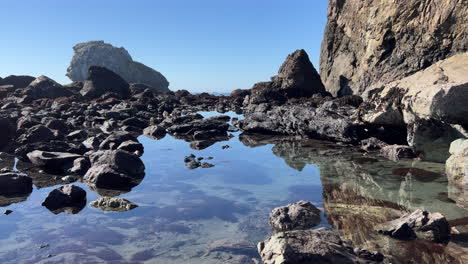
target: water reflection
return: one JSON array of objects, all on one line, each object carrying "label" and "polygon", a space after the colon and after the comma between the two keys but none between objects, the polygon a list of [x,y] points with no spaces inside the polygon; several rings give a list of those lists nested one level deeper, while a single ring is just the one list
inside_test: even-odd
[{"label": "water reflection", "polygon": [[[268,215],[272,208],[302,199],[308,200],[324,210],[322,225],[331,226],[358,245],[379,249],[399,256],[395,263],[403,263],[405,258],[415,261],[423,257],[436,263],[458,263],[461,253],[466,252],[466,239],[461,235],[451,244],[443,246],[424,243],[402,244],[393,240],[377,236],[371,231],[375,225],[399,216],[404,211],[419,208],[443,213],[451,220],[467,218],[468,213],[449,199],[443,165],[424,162],[403,161],[396,163],[372,156],[366,156],[350,147],[319,141],[234,133],[226,142],[214,142],[206,148],[192,149],[189,142],[169,136],[156,140],[143,136],[138,139],[145,147],[143,158],[146,169],[146,177],[130,191],[98,189],[78,182],[74,184],[86,190],[88,202],[103,196],[116,196],[127,199],[140,206],[127,212],[106,212],[86,205],[77,215],[53,214],[40,205],[51,190],[64,183],[61,178],[34,171],[22,162],[18,163],[18,169],[31,175],[36,188],[29,197],[20,197],[15,204],[4,203],[4,208],[13,210],[13,214],[0,217],[0,263],[222,263],[227,260],[247,263],[256,257],[255,244],[269,236]],[[192,153],[204,157],[212,157],[213,168],[190,170],[185,167],[184,157]],[[467,224],[459,220],[456,227],[463,235]],[[419,252],[413,257],[407,257],[411,250]],[[43,244],[49,244],[47,248],[39,248]],[[222,149],[227,143],[231,148]]]}]

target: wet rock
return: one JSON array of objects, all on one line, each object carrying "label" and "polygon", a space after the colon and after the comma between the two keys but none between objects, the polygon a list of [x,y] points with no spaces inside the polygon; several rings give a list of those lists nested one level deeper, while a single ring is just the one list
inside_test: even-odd
[{"label": "wet rock", "polygon": [[298,202],[286,205],[286,206],[276,208],[272,210],[269,217],[269,221],[270,225],[275,233],[286,231],[299,230],[309,229],[320,224],[321,220],[320,215],[321,211],[311,203],[303,200]]},{"label": "wet rock", "polygon": [[14,120],[7,118],[0,117],[0,128],[1,126],[0,133],[0,150],[7,146],[14,139],[16,131],[16,128]]},{"label": "wet rock", "polygon": [[396,161],[397,161],[403,158],[414,158],[415,156],[412,149],[408,146],[402,145],[389,145],[384,147],[383,147],[380,152],[383,156],[391,160]]},{"label": "wet rock", "polygon": [[379,150],[388,145],[384,142],[374,137],[372,137],[361,141],[360,143],[361,145],[361,149],[362,149],[368,152],[370,151],[374,151]]},{"label": "wet rock", "polygon": [[372,261],[359,258],[351,247],[345,245],[338,234],[324,228],[320,228],[315,230],[303,230],[282,232],[274,235],[268,239],[258,244],[258,250],[261,256],[263,263],[267,264],[292,263],[354,263],[361,263],[365,261],[368,263],[373,263]]},{"label": "wet rock", "polygon": [[138,140],[130,133],[123,131],[117,131],[108,136],[99,146],[99,149],[106,150],[110,149],[111,150],[117,149],[123,142],[128,141],[133,141],[138,142]]},{"label": "wet rock", "polygon": [[66,134],[66,139],[72,141],[78,141],[86,139],[88,137],[88,133],[86,131],[82,130],[77,130],[72,132],[67,135]]},{"label": "wet rock", "polygon": [[25,133],[18,137],[17,142],[20,144],[24,144],[40,142],[46,142],[52,140],[56,138],[56,136],[52,130],[42,125],[36,125],[26,130]]},{"label": "wet rock", "polygon": [[166,135],[166,131],[163,127],[157,126],[149,126],[143,130],[143,134],[151,138],[159,139],[164,137]]},{"label": "wet rock", "polygon": [[226,239],[218,240],[212,242],[208,245],[207,254],[205,255],[210,255],[211,253],[218,252],[222,252],[234,255],[242,255],[247,256],[251,258],[257,258],[258,254],[256,250],[255,245],[247,241],[240,240]]},{"label": "wet rock", "polygon": [[106,197],[102,197],[97,200],[90,203],[90,206],[106,211],[119,211],[117,212],[129,211],[139,206],[125,199],[121,198]]},{"label": "wet rock", "polygon": [[138,156],[142,156],[144,151],[144,148],[142,144],[138,142],[132,141],[125,141],[120,144],[117,149],[127,151],[134,154]]},{"label": "wet rock", "polygon": [[86,192],[81,188],[74,185],[65,185],[50,192],[48,196],[42,204],[44,206],[51,211],[56,214],[60,213],[65,211],[73,214],[79,212],[85,206],[86,202]]},{"label": "wet rock", "polygon": [[458,197],[454,200],[460,201],[458,202],[463,206],[468,207],[468,139],[460,139],[453,141],[450,147],[450,152],[451,156],[449,158],[446,162],[446,172],[449,183],[450,184],[449,189],[453,197]]},{"label": "wet rock", "polygon": [[385,223],[382,227],[378,228],[378,232],[401,240],[411,240],[417,237],[437,242],[443,242],[448,240],[450,236],[450,227],[445,217],[439,213],[430,213],[426,211],[418,210],[407,214],[398,219]]},{"label": "wet rock", "polygon": [[10,172],[5,173],[0,173],[0,195],[6,197],[13,197],[30,194],[32,191],[32,178],[22,175],[18,173]]},{"label": "wet rock", "polygon": [[38,150],[49,152],[60,152],[77,154],[81,155],[85,153],[87,150],[83,145],[70,143],[63,141],[52,140],[47,142],[39,142],[28,144],[23,145],[19,147],[15,150],[15,155],[21,160],[28,161],[29,159],[27,156],[27,154],[33,151]]},{"label": "wet rock", "polygon": [[109,189],[129,189],[138,184],[143,178],[145,174],[145,168],[143,162],[136,156],[125,151],[119,150],[112,151],[108,150],[106,151],[98,152],[91,155],[90,159],[92,166],[87,172],[84,178],[85,181],[94,185],[98,188]]},{"label": "wet rock", "polygon": [[212,140],[215,140],[216,137],[223,137],[227,136],[227,131],[229,127],[229,124],[225,122],[212,119],[202,119],[204,120],[197,119],[199,120],[194,120],[187,123],[179,124],[169,127],[169,132],[177,136],[186,136],[195,139],[194,137],[199,138],[195,140],[203,140],[211,137]]},{"label": "wet rock", "polygon": [[49,173],[62,173],[66,172],[73,167],[74,161],[75,160],[82,157],[81,155],[71,153],[53,152],[49,152],[36,150],[27,154],[27,156],[31,163],[42,168]]},{"label": "wet rock", "polygon": [[69,171],[69,172],[80,176],[84,176],[88,170],[91,166],[91,164],[88,158],[84,157],[82,157],[75,159],[73,162],[73,166]]},{"label": "wet rock", "polygon": [[210,168],[216,166],[212,164],[207,162],[202,162],[200,166],[203,168]]},{"label": "wet rock", "polygon": [[155,91],[165,92],[169,91],[168,86],[169,84],[165,77],[158,72],[138,62],[135,62],[124,48],[118,48],[106,43],[102,41],[91,41],[89,42],[79,43],[73,47],[75,53],[71,62],[67,70],[67,76],[74,81],[84,81],[87,77],[86,72],[88,71],[89,67],[94,65],[104,67],[114,72],[119,75],[129,83],[136,83],[143,84]]},{"label": "wet rock", "polygon": [[4,214],[7,215],[11,214],[13,211],[8,209],[4,211]]},{"label": "wet rock", "polygon": [[74,94],[53,80],[46,76],[40,76],[30,83],[24,91],[24,95],[28,96],[32,99],[50,98],[52,99],[60,97],[66,97]]},{"label": "wet rock", "polygon": [[107,93],[111,93],[118,98],[122,99],[129,98],[131,94],[128,83],[118,75],[112,71],[107,69],[103,67],[95,66],[90,66],[88,72],[88,76],[80,93],[84,96],[90,98],[97,98]]},{"label": "wet rock", "polygon": [[61,180],[67,183],[77,182],[75,181],[79,180],[77,178],[73,176],[68,175],[63,177],[62,176]]}]

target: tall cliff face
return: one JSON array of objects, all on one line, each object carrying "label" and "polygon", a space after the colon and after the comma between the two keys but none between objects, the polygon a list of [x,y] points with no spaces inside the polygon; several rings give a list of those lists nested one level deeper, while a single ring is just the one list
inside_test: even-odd
[{"label": "tall cliff face", "polygon": [[163,75],[157,71],[141,63],[134,61],[128,52],[123,47],[119,48],[113,46],[102,41],[89,41],[91,42],[79,43],[73,47],[75,53],[66,74],[72,81],[82,81],[86,80],[90,66],[97,66],[104,67],[118,74],[126,81],[130,83],[141,83],[149,86],[159,91],[169,91],[168,87],[169,83]]},{"label": "tall cliff face", "polygon": [[351,94],[361,94],[370,86],[377,83],[386,83],[407,76],[427,67],[435,62],[461,52],[468,51],[468,2],[464,0],[329,0],[328,15],[328,21],[322,46],[320,62],[320,75],[327,90],[336,96]]}]

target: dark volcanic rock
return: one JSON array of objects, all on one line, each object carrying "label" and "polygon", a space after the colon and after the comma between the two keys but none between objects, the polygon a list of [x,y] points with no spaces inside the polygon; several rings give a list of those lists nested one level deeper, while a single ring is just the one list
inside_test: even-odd
[{"label": "dark volcanic rock", "polygon": [[28,85],[24,91],[24,95],[30,96],[31,99],[50,98],[54,99],[54,98],[70,96],[74,94],[53,80],[46,76],[40,76]]},{"label": "dark volcanic rock", "polygon": [[273,209],[269,217],[269,222],[274,232],[278,232],[309,229],[315,226],[320,224],[321,220],[320,215],[320,210],[315,207],[314,205],[309,202],[305,201],[299,201],[299,202],[290,204],[280,207]]},{"label": "dark volcanic rock", "polygon": [[50,141],[56,138],[56,136],[52,130],[42,125],[36,125],[26,130],[26,132],[19,137],[18,136],[17,142],[21,144],[35,143],[38,142],[45,142]]},{"label": "dark volcanic rock", "polygon": [[360,94],[368,87],[377,82],[387,82],[402,78],[427,67],[435,62],[468,50],[468,41],[465,27],[459,25],[465,25],[467,7],[465,1],[451,0],[444,1],[418,0],[397,1],[387,0],[376,1],[372,0],[355,1],[351,0],[330,0],[328,10],[328,21],[322,46],[320,61],[320,71],[322,79],[328,91],[334,95]]},{"label": "dark volcanic rock", "polygon": [[99,146],[99,149],[105,150],[109,149],[114,150],[112,149],[117,149],[123,142],[128,141],[133,141],[138,142],[136,138],[130,133],[123,131],[117,131],[108,136]]},{"label": "dark volcanic rock", "polygon": [[166,131],[163,127],[157,126],[149,126],[143,130],[143,134],[148,137],[157,139],[162,138],[166,135]]},{"label": "dark volcanic rock", "polygon": [[14,120],[7,118],[0,117],[0,150],[1,150],[6,146],[14,139],[16,131],[16,128]]},{"label": "dark volcanic rock", "polygon": [[51,211],[56,214],[65,211],[74,214],[79,212],[85,206],[86,202],[86,192],[81,188],[74,185],[65,185],[50,192],[48,196],[42,204],[44,206]]},{"label": "dark volcanic rock", "polygon": [[108,150],[94,153],[90,157],[92,167],[87,172],[83,179],[87,182],[93,184],[98,188],[111,189],[128,189],[138,184],[142,180],[145,175],[145,167],[141,159],[134,155],[122,150]]},{"label": "dark volcanic rock", "polygon": [[103,67],[95,66],[90,66],[88,73],[88,79],[84,82],[84,86],[80,93],[84,96],[90,98],[97,98],[107,93],[111,93],[118,98],[122,99],[129,98],[131,94],[128,83],[121,77],[115,73]]},{"label": "dark volcanic rock", "polygon": [[73,167],[74,161],[75,160],[81,157],[81,155],[70,153],[54,152],[50,152],[35,150],[35,151],[28,153],[27,156],[34,165],[42,167],[46,172],[51,173],[62,173],[66,172]]},{"label": "dark volcanic rock", "polygon": [[0,173],[0,195],[6,197],[13,197],[28,194],[32,192],[32,178],[12,172],[8,172],[6,173]]},{"label": "dark volcanic rock", "polygon": [[82,157],[75,159],[73,163],[73,167],[69,170],[69,172],[82,176],[84,176],[88,170],[91,166],[91,164],[88,158]]},{"label": "dark volcanic rock", "polygon": [[383,227],[378,229],[379,232],[397,239],[406,240],[414,239],[418,237],[437,242],[443,242],[448,240],[450,236],[450,227],[448,222],[442,214],[438,213],[431,213],[421,210],[417,210],[412,213],[407,214],[396,220],[383,224]]},{"label": "dark volcanic rock", "polygon": [[289,55],[279,70],[278,75],[273,77],[270,82],[262,82],[255,84],[251,91],[247,101],[248,104],[272,103],[276,102],[280,104],[290,98],[310,97],[314,94],[325,94],[325,89],[322,83],[319,75],[311,63],[307,54],[304,50],[298,50]]}]

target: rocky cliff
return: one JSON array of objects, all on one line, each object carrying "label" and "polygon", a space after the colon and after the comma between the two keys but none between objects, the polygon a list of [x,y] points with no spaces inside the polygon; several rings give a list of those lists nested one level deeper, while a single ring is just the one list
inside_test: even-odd
[{"label": "rocky cliff", "polygon": [[113,46],[102,41],[92,41],[78,44],[73,47],[75,53],[66,74],[72,81],[82,81],[86,80],[89,67],[92,66],[99,66],[104,67],[116,73],[129,83],[140,83],[151,87],[159,91],[169,91],[168,87],[169,83],[163,75],[157,71],[141,63],[134,61],[128,52],[123,47],[119,48]]},{"label": "rocky cliff", "polygon": [[407,76],[427,67],[440,60],[468,50],[468,2],[463,0],[329,0],[328,15],[328,21],[322,46],[320,62],[320,74],[323,82],[328,91],[334,95],[360,94],[370,86],[378,82],[385,83]]}]

